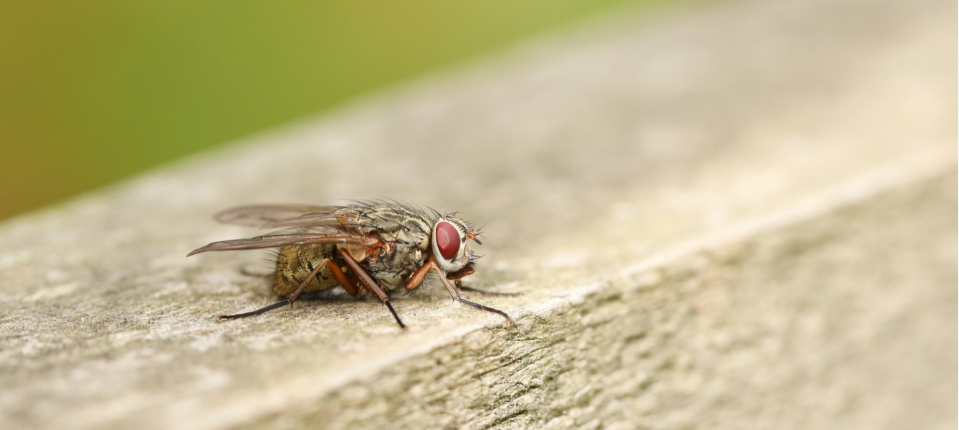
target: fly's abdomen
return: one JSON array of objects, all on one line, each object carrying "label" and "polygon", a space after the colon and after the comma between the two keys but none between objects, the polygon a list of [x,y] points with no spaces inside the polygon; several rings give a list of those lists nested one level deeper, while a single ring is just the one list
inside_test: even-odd
[{"label": "fly's abdomen", "polygon": [[[294,292],[318,265],[324,264],[324,259],[335,255],[335,245],[300,245],[283,247],[278,254],[276,268],[274,275],[274,290],[278,295],[287,296]],[[329,268],[324,265],[306,286],[303,292],[323,291],[340,285],[333,276]]]}]

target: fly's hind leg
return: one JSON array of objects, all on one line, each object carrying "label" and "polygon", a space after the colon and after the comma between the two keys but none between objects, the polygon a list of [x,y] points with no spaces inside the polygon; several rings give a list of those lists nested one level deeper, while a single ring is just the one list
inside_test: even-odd
[{"label": "fly's hind leg", "polygon": [[227,315],[221,315],[217,318],[221,320],[228,319],[236,319],[251,316],[257,315],[268,311],[274,309],[287,305],[288,301],[284,300],[253,311],[244,313]]},{"label": "fly's hind leg", "polygon": [[324,266],[328,267],[333,276],[349,295],[356,296],[358,293],[356,286],[351,282],[340,268],[331,258],[327,257],[312,271],[310,276],[289,296],[287,300],[291,305],[305,289],[306,286]]},{"label": "fly's hind leg", "polygon": [[312,270],[310,274],[287,299],[267,306],[257,310],[245,313],[219,316],[219,319],[233,319],[256,315],[281,307],[287,304],[292,305],[293,303],[304,290],[307,285],[315,278],[318,273],[324,266],[329,268],[335,278],[343,287],[348,293],[354,296],[357,294],[357,289],[348,279],[336,263],[329,258],[325,258],[319,265]]}]

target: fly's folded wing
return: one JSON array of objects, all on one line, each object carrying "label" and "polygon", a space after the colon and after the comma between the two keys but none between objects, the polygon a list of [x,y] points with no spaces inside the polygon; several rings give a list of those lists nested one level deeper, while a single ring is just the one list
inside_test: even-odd
[{"label": "fly's folded wing", "polygon": [[187,256],[209,251],[246,250],[280,247],[292,245],[341,244],[371,246],[377,243],[377,239],[358,235],[353,235],[333,227],[311,227],[307,228],[291,228],[281,230],[264,235],[246,239],[238,239],[214,242],[190,252]]},{"label": "fly's folded wing", "polygon": [[276,228],[326,226],[334,226],[340,224],[334,213],[343,208],[339,206],[322,206],[287,204],[279,204],[275,205],[255,205],[233,208],[216,214],[214,218],[221,223],[266,228]]}]

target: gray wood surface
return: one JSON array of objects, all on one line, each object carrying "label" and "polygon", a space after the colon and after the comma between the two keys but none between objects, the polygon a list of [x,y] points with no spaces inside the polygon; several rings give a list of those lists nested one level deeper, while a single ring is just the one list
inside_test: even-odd
[{"label": "gray wood surface", "polygon": [[[331,113],[239,142],[0,225],[0,428],[155,429],[280,428],[955,428],[957,397],[956,8],[955,2],[823,1],[707,2],[648,14],[624,9],[581,29],[534,40],[503,54],[368,97]],[[443,291],[395,301],[410,329],[401,331],[377,300],[307,301],[254,318],[220,323],[213,315],[250,310],[272,302],[266,251],[184,255],[211,241],[254,235],[256,230],[215,224],[211,214],[237,204],[283,202],[327,204],[387,196],[450,210],[487,227],[474,287],[524,293],[522,297],[475,297],[514,316],[518,326],[506,327],[500,317],[452,304]]]}]

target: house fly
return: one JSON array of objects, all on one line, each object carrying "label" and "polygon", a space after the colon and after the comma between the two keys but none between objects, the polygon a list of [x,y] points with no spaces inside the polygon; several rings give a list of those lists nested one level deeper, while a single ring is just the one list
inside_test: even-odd
[{"label": "house fly", "polygon": [[485,293],[462,285],[460,279],[475,272],[474,265],[478,257],[469,250],[468,239],[482,245],[480,232],[471,224],[453,214],[447,214],[394,202],[362,202],[343,206],[279,205],[259,205],[238,207],[216,214],[214,219],[223,223],[280,230],[256,237],[214,242],[190,252],[188,256],[204,252],[275,248],[280,248],[273,277],[273,288],[284,300],[251,312],[219,316],[222,320],[255,315],[293,303],[303,293],[322,291],[335,292],[339,289],[352,296],[373,294],[383,302],[401,328],[406,328],[390,301],[390,296],[402,295],[420,286],[431,271],[438,276],[454,300],[478,309],[502,315],[512,325],[512,320],[505,312],[463,299],[457,290]]}]

